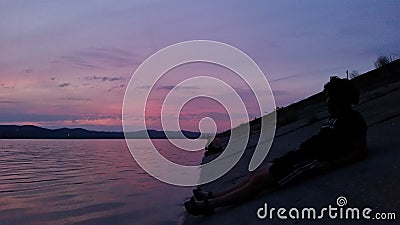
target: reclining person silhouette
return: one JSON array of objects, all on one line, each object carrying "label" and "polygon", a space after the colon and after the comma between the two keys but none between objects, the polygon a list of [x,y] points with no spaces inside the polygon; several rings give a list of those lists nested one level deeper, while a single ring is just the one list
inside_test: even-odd
[{"label": "reclining person silhouette", "polygon": [[337,77],[331,77],[330,81],[324,85],[324,92],[327,97],[326,102],[330,116],[327,122],[321,127],[319,133],[301,143],[299,147],[255,170],[243,181],[219,192],[206,192],[199,189],[193,190],[194,197],[184,203],[187,212],[193,215],[209,214],[213,213],[215,208],[240,204],[250,200],[263,191],[272,190],[283,187],[291,183],[323,172],[332,169],[363,159],[367,154],[367,125],[362,115],[358,112],[352,109],[352,105],[358,103],[359,99],[359,90],[347,79],[341,79]]}]

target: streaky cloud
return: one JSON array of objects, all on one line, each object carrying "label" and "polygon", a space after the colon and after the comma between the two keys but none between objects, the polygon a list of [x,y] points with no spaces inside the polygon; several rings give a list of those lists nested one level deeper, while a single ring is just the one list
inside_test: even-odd
[{"label": "streaky cloud", "polygon": [[60,100],[75,101],[90,101],[93,99],[87,98],[72,97],[69,97],[65,98],[60,98]]},{"label": "streaky cloud", "polygon": [[0,100],[0,103],[3,104],[12,104],[21,103],[17,101],[2,100]]},{"label": "streaky cloud", "polygon": [[70,83],[62,83],[57,86],[61,88],[62,88],[70,86]]},{"label": "streaky cloud", "polygon": [[199,89],[198,87],[194,86],[181,86],[169,85],[165,85],[157,88],[158,90],[162,90],[171,91],[172,89],[181,90],[190,90]]},{"label": "streaky cloud", "polygon": [[84,78],[87,80],[92,80],[104,82],[108,81],[112,82],[117,81],[122,81],[126,79],[124,77],[120,77],[104,76],[94,76],[96,75],[88,77]]}]

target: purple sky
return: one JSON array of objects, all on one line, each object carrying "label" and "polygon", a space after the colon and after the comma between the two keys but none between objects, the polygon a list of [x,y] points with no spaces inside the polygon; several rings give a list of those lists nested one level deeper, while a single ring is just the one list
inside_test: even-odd
[{"label": "purple sky", "polygon": [[[215,40],[233,45],[248,54],[260,67],[266,75],[274,92],[277,106],[284,106],[320,91],[331,75],[345,76],[345,70],[356,70],[361,73],[373,69],[373,62],[380,55],[400,56],[400,1],[171,1],[25,1],[0,1],[0,124],[33,124],[51,128],[62,127],[81,127],[90,129],[116,131],[121,130],[121,109],[125,89],[135,69],[148,57],[160,49],[178,42],[199,39]],[[199,100],[200,104],[188,104],[182,112],[181,121],[182,129],[198,130],[198,121],[205,116],[216,118],[219,131],[226,128],[226,115],[221,107],[208,100]],[[183,78],[204,73],[213,73],[221,79],[232,80],[233,74],[207,65],[195,65],[169,72],[159,85],[161,96]],[[252,97],[242,94],[245,101],[252,107]],[[159,122],[149,123],[149,127],[159,129]],[[157,102],[151,116],[157,117]],[[250,110],[256,117],[260,113]],[[181,89],[183,95],[189,90]],[[208,90],[200,90],[206,93],[213,90]]]}]

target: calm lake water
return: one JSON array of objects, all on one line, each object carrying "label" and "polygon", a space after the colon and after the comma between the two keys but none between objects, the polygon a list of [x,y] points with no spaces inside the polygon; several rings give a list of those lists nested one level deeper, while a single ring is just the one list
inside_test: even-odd
[{"label": "calm lake water", "polygon": [[[163,183],[150,176],[141,169],[132,158],[124,140],[0,140],[0,224],[144,224],[176,224],[183,210],[182,206],[184,199],[190,195],[191,188],[177,187]],[[201,160],[203,152],[183,152],[173,148],[167,140],[155,140],[154,143],[162,154],[172,161],[188,165],[197,165]],[[144,140],[135,140],[140,148]]]}]

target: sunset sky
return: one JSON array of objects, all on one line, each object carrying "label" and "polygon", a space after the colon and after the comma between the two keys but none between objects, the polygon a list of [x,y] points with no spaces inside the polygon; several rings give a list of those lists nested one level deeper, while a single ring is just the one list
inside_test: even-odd
[{"label": "sunset sky", "polygon": [[[333,75],[344,77],[346,70],[356,70],[362,73],[373,69],[375,59],[381,55],[400,57],[400,1],[247,1],[106,1],[92,0],[38,1],[0,0],[0,124],[31,124],[50,128],[71,127],[80,127],[94,130],[121,131],[121,111],[125,90],[135,70],[148,56],[169,45],[184,41],[202,39],[223,42],[234,46],[249,55],[260,67],[269,81],[274,93],[277,106],[284,106],[302,99],[322,90],[322,86]],[[174,69],[166,74],[157,86],[153,101],[146,109],[149,113],[149,128],[160,129],[159,117],[160,99],[180,81],[200,74],[213,76],[232,84],[247,104],[252,118],[261,115],[254,107],[254,98],[229,70],[213,65],[199,64]],[[220,105],[208,99],[197,99],[182,110],[180,121],[183,129],[198,130],[198,121],[205,117],[211,117],[217,121],[219,131],[226,129],[228,125],[226,112]],[[211,93],[216,89],[210,84],[209,88],[183,87],[178,90],[182,96],[195,92]],[[133,120],[131,129],[139,128]]]}]

